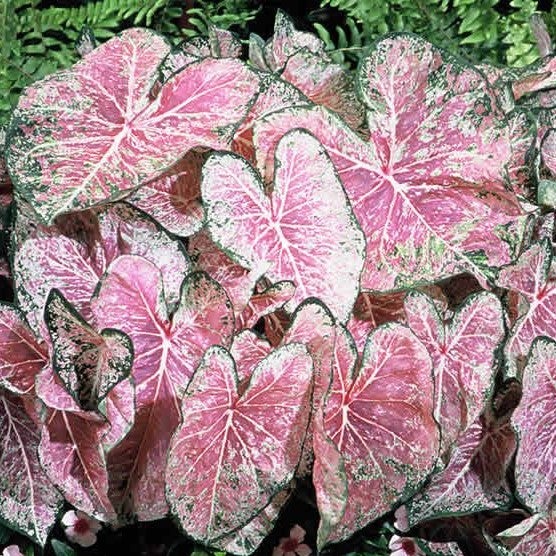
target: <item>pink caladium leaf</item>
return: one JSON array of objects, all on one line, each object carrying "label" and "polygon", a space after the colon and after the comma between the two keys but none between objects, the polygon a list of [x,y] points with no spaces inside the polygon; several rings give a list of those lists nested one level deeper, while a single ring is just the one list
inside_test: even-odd
[{"label": "pink caladium leaf", "polygon": [[520,293],[527,305],[526,312],[514,323],[504,349],[508,366],[506,370],[509,376],[518,376],[523,368],[524,362],[533,341],[538,336],[543,335],[556,338],[556,320],[553,316],[556,309],[556,282],[551,272],[552,260],[552,249],[549,241],[545,240],[531,246],[523,253],[515,264],[502,269],[499,279],[499,285]]},{"label": "pink caladium leaf", "polygon": [[448,453],[452,445],[458,438],[476,419],[482,412],[493,387],[497,366],[497,350],[504,337],[504,314],[500,301],[492,294],[485,292],[469,297],[458,309],[449,324],[445,324],[445,318],[439,314],[431,298],[422,293],[412,292],[405,299],[405,309],[409,326],[426,347],[433,360],[434,370],[434,417],[441,426],[442,434],[441,450],[443,454]]},{"label": "pink caladium leaf", "polygon": [[556,399],[556,341],[542,336],[533,342],[527,364],[523,372],[523,396],[512,417],[512,422],[518,435],[519,443],[515,466],[516,492],[525,505],[535,512],[546,513],[556,492],[556,445],[554,441],[553,432],[556,425],[556,407],[554,403]]},{"label": "pink caladium leaf", "polygon": [[268,287],[252,296],[240,316],[236,321],[238,329],[253,327],[260,318],[281,308],[289,301],[291,300],[295,293],[295,285],[289,281],[282,281]]},{"label": "pink caladium leaf", "polygon": [[22,314],[15,307],[5,304],[0,304],[0,387],[5,388],[16,394],[28,394],[33,390],[35,378],[48,361],[47,347],[39,342],[25,323]]},{"label": "pink caladium leaf", "polygon": [[264,65],[260,69],[269,69],[273,71],[281,70],[292,55],[304,48],[314,53],[320,53],[324,51],[325,47],[324,43],[315,34],[296,30],[292,19],[283,10],[278,10],[276,14],[273,38],[263,46]]},{"label": "pink caladium leaf", "polygon": [[200,184],[201,168],[205,158],[203,153],[192,150],[188,153],[162,176],[146,184],[125,200],[127,202],[149,214],[167,230],[177,235],[187,237],[201,229],[203,224],[204,214],[200,197]]},{"label": "pink caladium leaf", "polygon": [[110,425],[110,429],[102,439],[102,442],[106,453],[108,452],[124,438],[130,430],[133,425],[135,418],[135,388],[131,377],[120,382],[110,391],[105,400],[104,407],[101,408],[101,412],[106,418]]},{"label": "pink caladium leaf", "polygon": [[552,507],[551,511],[545,514],[536,514],[525,519],[516,525],[499,533],[496,538],[504,546],[509,548],[500,550],[500,546],[495,547],[505,556],[531,556],[535,555],[550,556],[556,556],[556,537],[555,533],[556,525],[556,513]]},{"label": "pink caladium leaf", "polygon": [[110,425],[95,412],[51,410],[41,429],[41,438],[38,450],[41,464],[50,480],[62,493],[67,501],[77,508],[103,521],[116,521],[116,513],[108,495],[109,481],[105,454],[102,441],[108,432]]},{"label": "pink caladium leaf", "polygon": [[0,452],[0,472],[2,479],[0,483],[0,519],[14,529],[20,531],[44,547],[50,530],[54,525],[63,503],[63,498],[53,486],[40,465],[37,455],[39,440],[39,431],[35,422],[24,409],[25,403],[22,397],[1,389],[0,394],[0,436],[2,440],[3,448]]},{"label": "pink caladium leaf", "polygon": [[251,298],[257,282],[267,267],[249,270],[235,262],[214,243],[205,228],[188,240],[188,253],[192,260],[195,270],[203,271],[207,273],[225,289],[232,303],[236,317],[240,316]]},{"label": "pink caladium leaf", "polygon": [[357,295],[359,286],[359,276],[364,259],[365,241],[331,162],[320,143],[309,134],[301,130],[292,130],[280,141],[276,150],[276,172],[271,196],[266,195],[261,180],[253,168],[236,155],[229,153],[214,153],[204,166],[201,188],[207,212],[207,227],[214,241],[244,266],[255,268],[269,264],[266,276],[270,281],[292,280],[296,287],[295,295],[286,306],[286,310],[291,310],[307,297],[314,296],[322,299],[341,320],[346,320]]},{"label": "pink caladium leaf", "polygon": [[243,330],[234,336],[232,344],[230,348],[230,352],[236,364],[236,370],[238,378],[239,390],[242,391],[242,386],[246,386],[251,377],[256,366],[272,351],[272,347],[269,342],[261,338],[255,333],[250,330]]},{"label": "pink caladium leaf", "polygon": [[120,199],[134,189],[159,176],[194,147],[224,148],[228,145],[240,120],[246,115],[248,107],[258,88],[258,76],[239,60],[207,58],[187,65],[162,85],[153,100],[149,93],[158,75],[157,68],[170,50],[169,44],[157,34],[147,29],[129,29],[100,46],[72,68],[55,74],[29,87],[21,98],[11,123],[8,163],[17,191],[30,201],[43,220],[50,225],[58,214]]},{"label": "pink caladium leaf", "polygon": [[183,422],[172,440],[166,472],[166,492],[171,509],[188,535],[207,544],[243,526],[268,505],[269,501],[289,483],[293,476],[299,460],[309,416],[312,376],[312,361],[305,348],[299,344],[290,344],[272,352],[254,370],[248,387],[241,397],[238,391],[238,377],[233,359],[224,348],[216,346],[207,350],[188,388],[182,404]]},{"label": "pink caladium leaf", "polygon": [[182,278],[189,270],[189,260],[179,242],[173,239],[156,223],[139,210],[124,204],[115,204],[103,209],[87,211],[58,219],[58,225],[50,228],[40,228],[16,249],[14,260],[14,278],[18,302],[35,334],[46,337],[48,333],[44,330],[43,313],[48,294],[52,288],[57,288],[87,321],[91,321],[90,299],[101,277],[110,263],[121,254],[140,255],[157,264],[163,274],[166,299],[170,305],[177,301]]},{"label": "pink caladium leaf", "polygon": [[258,165],[269,175],[276,145],[284,133],[293,128],[305,127],[318,138],[327,150],[339,174],[367,240],[367,259],[361,281],[364,290],[384,291],[407,287],[467,270],[485,279],[494,279],[497,269],[513,260],[521,243],[526,218],[515,194],[508,189],[506,168],[513,156],[512,141],[505,114],[497,105],[496,97],[481,74],[415,36],[398,35],[378,41],[359,69],[359,91],[366,105],[371,139],[364,141],[345,125],[340,118],[321,107],[285,109],[265,117],[254,126]]},{"label": "pink caladium leaf", "polygon": [[238,556],[250,556],[259,546],[272,530],[279,516],[280,511],[286,503],[290,495],[290,491],[286,489],[277,494],[265,508],[249,522],[240,529],[213,542],[213,546],[216,548]]},{"label": "pink caladium leaf", "polygon": [[[343,540],[368,523],[390,510],[393,504],[415,492],[432,470],[437,459],[440,439],[438,427],[433,417],[433,392],[432,363],[425,347],[409,329],[399,323],[389,323],[378,328],[369,335],[359,366],[355,345],[348,332],[340,326],[336,337],[335,361],[331,388],[324,407],[324,432],[337,447],[344,465],[348,494],[344,513],[339,522],[335,515],[327,537],[319,535],[321,544]],[[315,460],[327,456],[315,451]]]},{"label": "pink caladium leaf", "polygon": [[233,332],[234,320],[231,305],[225,291],[202,271],[188,275],[182,284],[180,301],[171,315],[164,299],[161,273],[153,263],[138,256],[120,256],[110,265],[92,302],[94,315],[98,326],[120,330],[129,336],[134,345],[134,358],[132,375],[136,388],[136,419],[129,433],[108,455],[108,466],[112,480],[110,494],[118,510],[125,504],[131,503],[130,511],[146,521],[166,515],[167,507],[164,497],[163,469],[170,438],[180,421],[180,400],[203,353],[209,346],[217,344],[228,346]]},{"label": "pink caladium leaf", "polygon": [[304,106],[309,104],[309,100],[297,88],[285,81],[276,77],[274,74],[264,75],[261,75],[261,84],[258,96],[248,112],[247,116],[242,122],[236,132],[232,145],[232,150],[251,162],[255,163],[255,148],[253,144],[253,129],[255,122],[264,116],[280,109],[296,106]]},{"label": "pink caladium leaf", "polygon": [[118,330],[106,329],[99,332],[86,323],[76,310],[72,307],[58,290],[54,289],[50,293],[45,308],[45,317],[53,349],[52,362],[54,370],[68,391],[84,410],[96,410],[100,403],[115,386],[130,375],[133,358],[133,346],[128,336]]},{"label": "pink caladium leaf", "polygon": [[427,486],[408,502],[409,523],[411,527],[420,522],[433,518],[456,514],[470,514],[488,509],[505,508],[509,506],[512,500],[512,493],[506,479],[507,470],[516,449],[516,438],[508,419],[498,420],[481,415],[461,436],[445,469],[432,477]]}]

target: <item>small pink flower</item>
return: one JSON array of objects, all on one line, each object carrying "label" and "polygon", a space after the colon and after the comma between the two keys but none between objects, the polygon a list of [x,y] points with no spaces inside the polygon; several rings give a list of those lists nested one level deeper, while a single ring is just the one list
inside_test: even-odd
[{"label": "small pink flower", "polygon": [[71,541],[83,547],[89,547],[96,543],[96,533],[100,530],[102,526],[97,520],[78,510],[79,511],[70,510],[64,514],[61,522],[65,527],[65,533],[67,538]]},{"label": "small pink flower", "polygon": [[309,546],[303,543],[306,531],[300,526],[296,524],[290,531],[289,537],[281,538],[278,546],[274,548],[272,556],[310,556],[312,552]]},{"label": "small pink flower", "polygon": [[17,545],[10,545],[3,549],[2,556],[24,556]]},{"label": "small pink flower", "polygon": [[423,556],[423,553],[412,538],[406,537],[401,537],[395,534],[391,538],[389,544],[389,548],[391,552],[390,556]]}]

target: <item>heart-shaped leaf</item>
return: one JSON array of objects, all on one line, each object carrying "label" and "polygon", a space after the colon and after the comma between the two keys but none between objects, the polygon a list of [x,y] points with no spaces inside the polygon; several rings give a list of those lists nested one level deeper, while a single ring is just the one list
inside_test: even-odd
[{"label": "heart-shaped leaf", "polygon": [[182,405],[183,421],[172,441],[166,473],[167,495],[170,506],[187,533],[195,539],[208,544],[244,525],[265,508],[271,499],[289,483],[293,476],[299,460],[309,416],[312,376],[312,361],[305,348],[299,344],[290,344],[272,352],[255,368],[248,387],[240,397],[238,390],[238,377],[233,359],[226,350],[220,347],[210,348],[203,358],[189,386]]},{"label": "heart-shaped leaf", "polygon": [[269,264],[266,275],[271,281],[292,280],[296,287],[295,295],[285,308],[291,310],[307,297],[314,296],[323,300],[340,319],[346,320],[357,295],[359,283],[359,274],[364,260],[364,240],[333,166],[319,142],[308,133],[295,129],[282,139],[276,149],[276,171],[272,196],[267,196],[259,176],[244,160],[230,153],[214,153],[204,166],[201,186],[203,199],[206,204],[209,231],[214,241],[244,266],[251,268]]},{"label": "heart-shaped leaf", "polygon": [[497,268],[514,260],[521,242],[525,220],[517,197],[508,189],[507,166],[513,158],[514,133],[525,133],[509,126],[506,116],[498,106],[496,96],[480,73],[416,36],[395,35],[376,42],[359,68],[359,92],[367,108],[370,138],[367,142],[348,128],[340,118],[321,107],[284,109],[264,117],[255,127],[258,167],[270,177],[276,145],[284,134],[293,128],[307,128],[326,148],[342,181],[367,241],[367,258],[361,281],[363,289],[379,291],[397,289],[469,270],[483,279],[493,279]]},{"label": "heart-shaped leaf", "polygon": [[434,416],[442,429],[441,452],[446,454],[457,439],[476,419],[482,412],[493,387],[497,363],[496,351],[504,336],[504,314],[500,301],[493,295],[485,292],[469,297],[466,302],[459,307],[449,324],[445,325],[446,317],[439,314],[432,299],[424,294],[412,291],[406,298],[405,307],[408,323],[411,329],[426,347],[433,360],[434,372]]},{"label": "heart-shaped leaf", "polygon": [[92,302],[93,311],[98,326],[121,330],[132,340],[134,348],[132,375],[136,388],[136,419],[130,432],[108,455],[108,466],[112,480],[110,494],[118,510],[124,503],[132,505],[127,510],[146,520],[160,518],[166,514],[167,506],[164,497],[164,480],[162,471],[165,466],[166,454],[172,434],[180,422],[180,400],[201,357],[208,347],[215,344],[230,345],[234,322],[232,308],[224,290],[204,273],[194,273],[187,276],[182,284],[180,300],[175,311],[171,315],[164,299],[161,273],[153,263],[140,257],[128,255],[117,258],[108,269]]},{"label": "heart-shaped leaf", "polygon": [[7,160],[17,191],[28,200],[46,223],[51,224],[59,213],[87,208],[99,203],[121,199],[125,194],[160,175],[195,146],[223,148],[231,141],[235,128],[247,112],[247,108],[258,87],[258,76],[239,60],[209,58],[189,64],[163,84],[153,100],[149,94],[158,75],[156,70],[171,48],[162,37],[147,29],[129,29],[100,46],[72,68],[55,74],[29,87],[21,98],[11,123]]},{"label": "heart-shaped leaf", "polygon": [[[354,342],[344,328],[339,327],[336,336],[335,361],[331,388],[324,407],[324,432],[336,446],[341,456],[347,482],[347,497],[345,511],[339,521],[337,515],[321,517],[329,532],[321,529],[318,543],[337,542],[348,537],[371,521],[389,511],[393,504],[416,491],[432,470],[438,455],[439,431],[433,416],[433,395],[432,362],[425,348],[409,329],[397,323],[390,323],[378,328],[369,335],[359,367]],[[327,449],[323,454],[318,449],[320,444],[314,444],[316,461],[327,456]],[[343,475],[339,469],[335,476],[341,481]],[[318,508],[322,515],[328,508]],[[342,493],[341,483],[336,491]],[[339,502],[335,501],[332,507],[337,507]]]},{"label": "heart-shaped leaf", "polygon": [[99,404],[115,386],[130,374],[133,358],[133,346],[128,336],[118,330],[106,329],[98,332],[86,323],[76,310],[72,307],[58,290],[51,290],[45,308],[45,318],[53,347],[52,362],[55,371],[68,391],[82,408],[88,410],[96,410]]}]

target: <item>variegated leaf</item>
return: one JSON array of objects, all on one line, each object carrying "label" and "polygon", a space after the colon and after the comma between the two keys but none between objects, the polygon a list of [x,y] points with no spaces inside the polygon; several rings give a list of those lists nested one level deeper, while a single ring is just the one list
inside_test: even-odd
[{"label": "variegated leaf", "polygon": [[111,264],[91,304],[98,326],[118,329],[128,335],[133,343],[135,353],[132,374],[136,389],[136,416],[134,424],[125,438],[108,453],[108,466],[111,480],[110,495],[119,512],[124,509],[136,514],[141,519],[150,520],[163,517],[167,513],[163,474],[170,438],[180,421],[180,400],[201,357],[208,347],[215,344],[229,345],[233,329],[233,315],[230,302],[221,287],[204,273],[194,273],[187,276],[182,286],[180,300],[175,311],[171,314],[164,300],[161,273],[153,263],[136,256],[121,256]]},{"label": "variegated leaf", "polygon": [[358,292],[359,276],[364,256],[364,240],[331,162],[319,142],[303,131],[293,130],[282,139],[276,149],[276,171],[272,196],[267,196],[259,176],[243,159],[228,153],[214,153],[204,166],[201,190],[207,213],[208,229],[214,241],[243,265],[253,269],[269,264],[266,275],[271,281],[292,280],[297,288],[293,298],[285,307],[290,311],[307,297],[315,296],[323,300],[340,319],[346,320]]},{"label": "variegated leaf", "polygon": [[52,362],[54,370],[68,391],[84,410],[95,410],[113,388],[130,374],[133,360],[133,346],[128,336],[118,330],[106,329],[99,332],[86,323],[76,310],[72,307],[58,290],[54,289],[50,292],[45,308],[45,318],[53,347]]},{"label": "variegated leaf", "polygon": [[258,76],[239,60],[209,58],[189,64],[163,84],[153,100],[149,94],[157,76],[157,68],[171,48],[163,38],[148,29],[128,29],[97,48],[72,68],[55,74],[29,87],[21,98],[11,123],[8,163],[17,191],[31,202],[46,224],[51,224],[58,214],[120,199],[132,190],[157,177],[178,161],[191,148],[199,146],[222,148],[228,145],[258,87]]},{"label": "variegated leaf", "polygon": [[292,478],[299,460],[309,416],[309,405],[312,377],[312,362],[305,348],[299,344],[290,344],[272,352],[255,368],[248,387],[241,397],[238,391],[238,377],[233,359],[226,350],[220,347],[210,348],[203,358],[189,386],[182,405],[183,421],[172,441],[166,473],[167,495],[171,509],[189,535],[207,544],[243,526],[266,507],[271,498],[284,488]]}]

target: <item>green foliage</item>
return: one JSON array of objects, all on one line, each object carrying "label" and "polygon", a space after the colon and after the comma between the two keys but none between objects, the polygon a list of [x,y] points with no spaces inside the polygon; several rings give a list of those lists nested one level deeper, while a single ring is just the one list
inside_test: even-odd
[{"label": "green foliage", "polygon": [[330,33],[319,24],[315,24],[317,32],[332,51],[336,50],[336,62],[354,62],[360,57],[364,47],[384,33],[398,31],[411,31],[448,50],[467,57],[470,61],[519,66],[531,63],[538,57],[534,36],[529,21],[538,6],[536,0],[511,0],[505,14],[500,13],[498,0],[394,0],[387,2],[380,0],[321,0],[321,6],[329,6],[339,9],[347,16],[345,28],[336,27],[338,37],[336,44],[331,38]]},{"label": "green foliage", "polygon": [[233,26],[240,30],[247,31],[248,23],[254,19],[259,9],[251,7],[251,2],[244,0],[222,0],[218,1],[210,0],[197,0],[196,6],[187,10],[188,22],[188,27],[181,30],[185,36],[190,37],[198,35],[206,35],[210,24],[222,29],[227,29]]},{"label": "green foliage", "polygon": [[78,56],[74,46],[83,27],[89,27],[97,39],[104,41],[119,31],[131,26],[146,26],[158,30],[176,42],[186,37],[206,33],[209,23],[225,29],[233,25],[243,28],[256,16],[257,9],[252,8],[249,0],[225,0],[221,1],[197,0],[195,7],[188,10],[183,21],[187,21],[187,27],[181,28],[178,21],[182,14],[183,1],[175,0],[101,0],[89,1],[78,7],[66,8],[58,7],[40,8],[41,0],[0,0],[0,125],[6,121],[23,88],[29,84],[57,70],[67,67],[76,61]]}]

